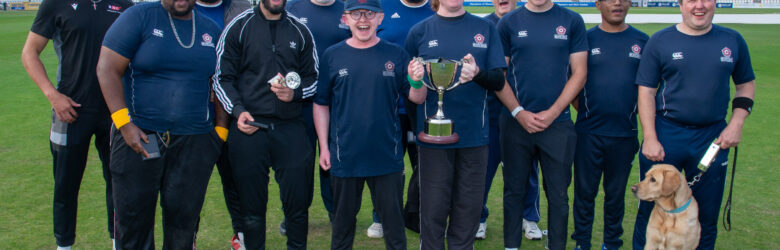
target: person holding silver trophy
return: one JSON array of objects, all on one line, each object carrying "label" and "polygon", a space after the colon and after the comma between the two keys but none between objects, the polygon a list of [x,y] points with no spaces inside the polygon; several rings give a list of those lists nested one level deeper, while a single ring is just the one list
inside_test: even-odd
[{"label": "person holding silver trophy", "polygon": [[233,173],[238,189],[243,216],[244,242],[247,249],[265,249],[265,241],[269,175],[271,167],[279,187],[287,229],[287,249],[305,249],[307,244],[308,224],[308,209],[312,202],[313,182],[312,163],[314,159],[314,150],[310,147],[305,125],[301,117],[302,103],[316,94],[317,56],[312,36],[307,27],[284,10],[286,0],[262,0],[261,4],[239,15],[225,27],[217,45],[217,64],[213,89],[222,106],[234,119],[230,124],[228,141],[230,163],[235,165]]},{"label": "person holding silver trophy", "polygon": [[[498,33],[492,23],[466,12],[463,7],[463,0],[437,0],[432,2],[436,15],[426,19],[412,27],[405,43],[407,52],[414,57],[408,67],[411,88],[409,100],[418,104],[417,116],[419,133],[417,140],[419,146],[420,186],[421,249],[445,249],[445,228],[448,248],[453,249],[473,249],[474,236],[478,228],[485,184],[489,122],[486,106],[488,91],[499,91],[504,85],[503,70],[506,66]],[[426,95],[414,95],[421,91],[427,91]]]}]

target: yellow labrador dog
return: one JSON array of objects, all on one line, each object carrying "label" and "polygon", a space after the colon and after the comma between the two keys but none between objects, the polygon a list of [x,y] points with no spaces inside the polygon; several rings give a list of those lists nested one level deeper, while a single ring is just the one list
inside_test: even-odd
[{"label": "yellow labrador dog", "polygon": [[646,174],[644,180],[630,188],[638,199],[648,201],[654,201],[655,205],[650,216],[646,231],[646,240],[645,249],[694,249],[698,246],[701,228],[698,218],[698,204],[694,198],[685,178],[674,166],[666,164],[659,164],[653,166]]}]

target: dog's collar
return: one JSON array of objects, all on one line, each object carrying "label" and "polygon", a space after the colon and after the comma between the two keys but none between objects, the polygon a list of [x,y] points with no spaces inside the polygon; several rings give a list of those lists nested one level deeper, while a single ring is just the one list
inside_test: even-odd
[{"label": "dog's collar", "polygon": [[682,206],[678,208],[671,210],[667,210],[663,209],[665,213],[673,214],[680,213],[686,210],[689,206],[690,205],[693,198],[694,197],[690,197],[688,201]]}]

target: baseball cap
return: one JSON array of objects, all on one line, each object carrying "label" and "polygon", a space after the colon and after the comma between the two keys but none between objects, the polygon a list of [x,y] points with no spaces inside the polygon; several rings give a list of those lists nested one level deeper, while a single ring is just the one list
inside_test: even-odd
[{"label": "baseball cap", "polygon": [[345,11],[350,11],[360,9],[364,9],[376,12],[382,12],[380,0],[346,0],[345,5]]}]

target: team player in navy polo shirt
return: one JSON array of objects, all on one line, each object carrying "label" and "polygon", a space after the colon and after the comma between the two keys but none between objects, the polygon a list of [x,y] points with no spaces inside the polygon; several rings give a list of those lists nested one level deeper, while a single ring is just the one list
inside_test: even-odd
[{"label": "team player in navy polo shirt", "polygon": [[641,51],[648,39],[647,35],[625,23],[625,18],[632,2],[625,0],[601,0],[594,3],[601,13],[602,21],[599,25],[588,30],[587,35],[589,48],[587,81],[577,100],[578,115],[575,127],[577,131],[577,143],[574,164],[574,196],[573,213],[575,229],[571,237],[577,241],[578,249],[590,249],[592,236],[591,232],[594,216],[594,202],[599,190],[599,185],[603,174],[604,204],[604,231],[602,249],[619,249],[623,243],[620,238],[623,232],[622,223],[624,212],[624,203],[625,191],[633,160],[638,148],[636,117],[636,71],[641,58]]},{"label": "team player in navy polo shirt", "polygon": [[[344,4],[342,1],[330,0],[295,0],[289,2],[286,6],[286,10],[309,28],[317,46],[317,54],[320,55],[330,46],[346,39],[350,37],[349,28],[340,18],[344,10]],[[328,212],[329,219],[332,220],[333,206],[333,195],[330,182],[330,172],[319,167],[320,190],[323,203]],[[312,150],[316,148],[317,137],[312,116],[312,102],[308,101],[303,103],[302,116],[306,124],[308,134]]]},{"label": "team player in navy polo shirt", "polygon": [[[458,142],[451,144],[430,144],[417,140],[419,146],[420,190],[421,249],[445,249],[445,235],[449,249],[472,249],[479,222],[479,217],[482,206],[488,149],[489,120],[487,106],[487,92],[500,90],[504,84],[503,71],[506,65],[502,55],[500,39],[494,25],[490,22],[466,12],[462,0],[434,0],[432,4],[437,13],[415,25],[410,31],[405,46],[410,55],[427,60],[440,58],[465,61],[455,78],[464,84],[444,94],[444,112],[454,123],[454,132],[461,136]],[[410,100],[418,104],[417,115],[417,130],[422,131],[427,117],[434,115],[437,109],[438,94],[428,89],[424,99],[410,94]],[[412,84],[423,77],[423,65],[413,60],[409,68]]]},{"label": "team player in navy polo shirt", "polygon": [[[314,100],[314,116],[320,147],[319,163],[322,168],[330,171],[334,194],[334,218],[332,224],[331,249],[352,249],[355,233],[356,216],[360,208],[363,187],[367,184],[370,189],[375,210],[383,222],[384,236],[386,249],[407,249],[402,208],[403,201],[404,169],[400,120],[398,116],[398,101],[408,87],[406,69],[409,59],[407,53],[399,46],[380,39],[376,36],[376,29],[384,17],[379,0],[347,0],[342,19],[350,28],[353,37],[329,47],[321,57],[318,92]],[[425,93],[417,90],[421,98]]]},{"label": "team player in navy polo shirt", "polygon": [[[279,186],[279,193],[286,222],[287,249],[305,249],[307,244],[308,226],[308,210],[312,200],[314,151],[311,146],[301,114],[303,102],[315,95],[317,87],[317,56],[315,43],[308,28],[296,18],[289,15],[284,8],[287,0],[262,0],[261,4],[240,14],[227,25],[217,46],[217,67],[214,77],[214,91],[223,108],[235,119],[230,123],[228,142],[230,160],[234,167],[234,177],[238,186],[244,224],[245,244],[247,249],[265,249],[267,200],[270,169],[274,169],[274,176]],[[294,71],[298,76],[298,86],[283,84],[275,80],[280,76],[291,76]]]},{"label": "team player in navy polo shirt", "polygon": [[214,71],[216,59],[215,46],[220,30],[214,22],[194,12],[195,0],[185,1],[166,0],[161,2],[141,4],[128,9],[111,27],[105,37],[97,70],[101,88],[115,125],[112,131],[111,168],[114,191],[116,248],[121,249],[154,249],[155,208],[159,194],[163,218],[163,249],[181,249],[193,247],[196,227],[204,199],[208,182],[223,143],[215,131],[213,119],[209,111],[209,77]]},{"label": "team player in navy polo shirt", "polygon": [[[108,231],[113,239],[113,212],[111,180],[109,169],[109,145],[110,115],[101,94],[95,70],[98,61],[100,44],[107,30],[117,17],[133,3],[129,0],[83,1],[68,1],[46,0],[41,3],[22,52],[22,62],[27,72],[52,105],[50,141],[50,148],[53,158],[54,179],[53,226],[57,245],[62,249],[69,249],[75,241],[78,193],[86,164],[91,138],[95,134],[95,144],[103,169],[103,175],[106,185],[106,208],[108,216]],[[59,59],[56,89],[46,74],[46,70],[39,56],[50,40],[52,40]]]},{"label": "team player in navy polo shirt", "polygon": [[538,157],[541,167],[548,204],[549,231],[548,244],[550,249],[564,249],[566,244],[569,205],[567,190],[571,181],[576,135],[570,116],[569,105],[585,84],[587,67],[587,45],[585,25],[580,15],[548,0],[531,0],[522,7],[502,17],[498,24],[498,28],[509,65],[507,72],[507,81],[510,88],[505,88],[497,95],[511,113],[505,112],[500,119],[501,129],[504,180],[524,180],[505,182],[504,193],[504,241],[506,249],[520,248],[522,233],[522,217],[525,183],[533,165],[533,158]]},{"label": "team player in navy polo shirt", "polygon": [[[653,164],[664,163],[673,165],[684,172],[689,181],[699,174],[698,163],[710,144],[714,142],[722,149],[698,182],[691,187],[695,198],[699,205],[699,219],[702,229],[698,249],[714,249],[717,235],[717,221],[725,183],[729,148],[736,147],[740,141],[743,125],[752,108],[755,91],[755,78],[747,45],[739,33],[731,29],[712,24],[715,8],[715,0],[684,0],[679,2],[682,15],[682,22],[657,32],[650,38],[643,53],[637,74],[638,96],[638,108],[643,131],[643,140],[640,157],[640,178]],[[636,220],[633,242],[634,249],[641,249],[645,243],[646,226],[654,203],[641,201]],[[732,115],[729,122],[725,122],[730,96],[729,76],[735,84],[735,97],[732,102]]]},{"label": "team player in navy polo shirt", "polygon": [[[475,236],[478,239],[486,239],[487,219],[489,215],[489,210],[487,206],[487,199],[496,171],[501,160],[500,147],[500,134],[499,119],[501,111],[504,107],[494,94],[496,93],[489,93],[488,100],[488,105],[490,120],[490,135],[489,153],[487,166],[486,185],[483,201],[483,207],[481,215],[479,228]],[[524,202],[523,221],[522,228],[526,238],[534,240],[541,240],[543,235],[537,224],[540,220],[539,207],[538,168],[538,160],[534,159],[534,164],[528,178]],[[517,0],[492,0],[495,11],[483,18],[492,22],[497,25],[501,17],[516,9],[517,5]]]},{"label": "team player in navy polo shirt", "polygon": [[[432,9],[428,0],[385,0],[382,4],[383,11],[387,14],[386,17],[379,26],[377,32],[377,36],[384,40],[404,47],[409,30],[413,25],[434,14]],[[415,126],[416,122],[416,104],[412,103],[402,96],[399,102],[399,106],[398,111],[401,122],[402,138],[404,151],[408,152],[412,170],[412,174],[410,180],[407,191],[407,199],[404,209],[405,224],[408,229],[419,233],[419,187],[418,176],[419,172],[417,159],[418,155],[414,137]],[[383,235],[382,224],[375,212],[373,218],[374,223],[367,229],[367,236],[373,238],[379,238]]]}]

